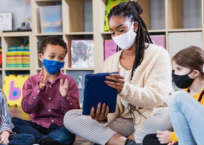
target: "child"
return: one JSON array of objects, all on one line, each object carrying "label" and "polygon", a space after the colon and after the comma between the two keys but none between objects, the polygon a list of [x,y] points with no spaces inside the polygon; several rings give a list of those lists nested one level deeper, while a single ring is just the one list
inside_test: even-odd
[{"label": "child", "polygon": [[14,130],[18,133],[29,133],[33,135],[36,139],[37,143],[41,145],[57,145],[63,144],[67,145],[72,144],[75,140],[75,135],[69,132],[63,125],[63,118],[66,112],[72,109],[79,109],[79,97],[77,85],[74,79],[69,76],[64,74],[60,69],[64,66],[64,60],[67,53],[67,46],[65,42],[60,38],[55,36],[45,38],[41,43],[39,58],[43,63],[44,67],[40,73],[29,78],[25,83],[23,89],[23,94],[22,107],[25,112],[29,114],[32,120],[31,121],[27,121],[17,118],[13,118],[12,120],[15,125]]},{"label": "child", "polygon": [[0,144],[4,144],[21,145],[31,145],[35,142],[35,138],[31,135],[27,134],[10,134],[13,133],[12,130],[14,126],[11,121],[10,114],[8,107],[7,100],[5,95],[3,91],[0,88]]},{"label": "child", "polygon": [[203,132],[204,124],[204,96],[203,98],[204,92],[204,67],[203,54],[204,54],[202,49],[194,46],[191,46],[177,53],[173,58],[173,67],[175,71],[173,76],[175,83],[177,87],[185,89],[186,92],[182,91],[177,92],[172,95],[171,100],[169,106],[169,110],[171,119],[175,132],[165,131],[158,131],[158,135],[149,135],[145,137],[143,145],[150,145],[171,144],[175,144],[174,145],[178,144],[177,142],[182,145],[192,145],[197,144],[199,145],[204,143],[204,137],[203,139],[204,130]]}]

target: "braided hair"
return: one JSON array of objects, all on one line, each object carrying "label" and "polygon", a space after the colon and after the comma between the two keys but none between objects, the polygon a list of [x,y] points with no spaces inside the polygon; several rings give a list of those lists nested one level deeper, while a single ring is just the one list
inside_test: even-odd
[{"label": "braided hair", "polygon": [[[138,2],[132,1],[128,1],[130,2],[123,2],[117,5],[111,9],[108,15],[108,19],[109,21],[112,16],[121,16],[128,17],[131,21],[132,22],[136,22],[138,23],[138,27],[137,36],[135,39],[136,43],[136,51],[135,58],[133,66],[131,73],[131,77],[130,79],[131,81],[134,73],[134,72],[138,66],[142,63],[145,49],[147,49],[149,45],[149,43],[152,43],[152,41],[149,34],[146,26],[143,20],[140,15],[143,13],[143,9],[141,7]],[[130,114],[134,116],[133,112],[134,110],[138,112],[139,114],[145,118],[146,118],[145,116],[136,109],[136,107],[129,103],[128,108],[130,112]],[[117,51],[121,50],[117,45]],[[148,43],[147,47],[146,45],[145,47],[145,43]]]},{"label": "braided hair", "polygon": [[[132,1],[128,1],[130,2],[123,2],[117,5],[111,9],[108,15],[108,19],[109,21],[112,16],[122,16],[127,17],[132,21],[130,22],[135,22],[135,20],[138,24],[138,28],[136,40],[136,51],[135,58],[132,71],[131,74],[131,81],[136,68],[141,64],[143,60],[144,54],[145,49],[149,46],[145,47],[145,43],[152,43],[152,41],[149,34],[146,26],[143,20],[140,15],[143,13],[143,9],[141,7],[138,2]],[[117,45],[117,51],[121,50],[120,49]]]}]

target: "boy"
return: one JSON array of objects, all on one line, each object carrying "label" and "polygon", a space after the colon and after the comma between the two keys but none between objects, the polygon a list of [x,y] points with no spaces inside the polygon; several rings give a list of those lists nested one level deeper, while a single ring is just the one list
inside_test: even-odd
[{"label": "boy", "polygon": [[79,109],[79,97],[78,88],[76,83],[74,79],[69,76],[64,74],[60,69],[64,66],[64,60],[67,53],[67,46],[65,42],[60,38],[55,36],[45,38],[41,43],[40,52],[38,56],[44,67],[40,73],[29,78],[25,83],[23,89],[23,94],[22,107],[25,112],[29,114],[32,120],[28,121],[22,120],[18,118],[13,118],[12,120],[15,126],[14,130],[18,133],[29,133],[33,135],[36,139],[37,143],[41,145],[59,145],[64,144],[66,145],[73,144],[75,140],[75,135],[69,132],[63,125],[63,120],[64,114],[68,111],[72,109]]}]

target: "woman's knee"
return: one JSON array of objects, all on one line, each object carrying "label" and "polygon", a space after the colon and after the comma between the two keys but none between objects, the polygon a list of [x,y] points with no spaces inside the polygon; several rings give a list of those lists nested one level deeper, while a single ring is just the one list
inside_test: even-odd
[{"label": "woman's knee", "polygon": [[74,110],[71,110],[66,113],[64,117],[64,124],[65,128],[69,129],[69,127],[73,126],[74,123],[75,125],[77,117],[82,115],[81,111],[82,113],[82,111],[78,109]]}]

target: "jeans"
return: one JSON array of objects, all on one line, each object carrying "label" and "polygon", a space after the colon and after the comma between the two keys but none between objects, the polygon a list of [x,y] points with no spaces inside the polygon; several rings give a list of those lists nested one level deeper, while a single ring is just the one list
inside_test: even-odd
[{"label": "jeans", "polygon": [[[33,145],[35,143],[35,139],[32,135],[28,134],[11,134],[9,138],[9,145]],[[4,145],[2,144],[0,144],[0,145]]]},{"label": "jeans", "polygon": [[65,145],[70,145],[74,143],[75,139],[75,135],[70,132],[63,126],[59,126],[55,124],[50,124],[52,125],[48,128],[45,128],[41,126],[36,123],[29,121],[23,120],[15,117],[11,119],[15,127],[14,130],[14,132],[16,132],[19,134],[30,134],[34,136],[38,144],[39,143],[44,139],[46,138],[50,138],[61,143]]},{"label": "jeans", "polygon": [[203,106],[189,94],[183,91],[179,91],[174,93],[171,97],[171,99],[169,105],[170,117],[173,125],[174,131],[175,131],[180,145],[203,145],[204,143],[204,136],[203,138],[204,132],[204,106]]}]

